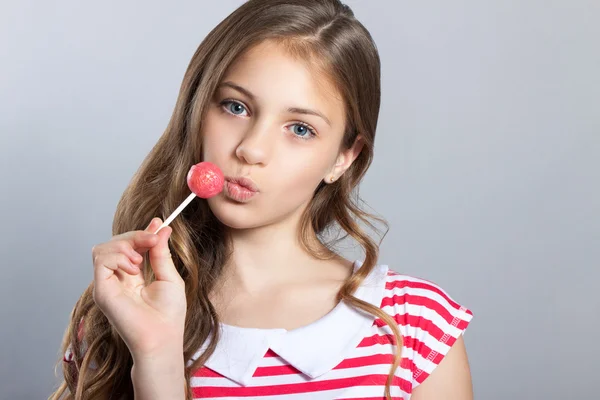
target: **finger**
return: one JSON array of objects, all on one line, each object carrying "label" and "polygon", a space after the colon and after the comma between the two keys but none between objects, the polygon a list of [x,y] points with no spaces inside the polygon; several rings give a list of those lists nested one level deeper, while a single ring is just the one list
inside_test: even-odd
[{"label": "finger", "polygon": [[[152,237],[156,235],[142,233],[142,230],[136,233],[142,237],[138,238],[130,237],[129,239],[127,235],[119,236],[108,242],[94,247],[92,252],[94,256],[115,253],[121,253],[127,255],[132,264],[138,264],[142,262],[143,258],[142,254],[149,248],[156,244],[158,237]],[[142,245],[137,247],[138,252],[133,246],[134,244]],[[130,232],[132,237],[133,236],[137,234],[133,232]]]},{"label": "finger", "polygon": [[162,223],[161,219],[156,217],[153,217],[149,224],[144,231],[147,232],[151,232],[153,233]]},{"label": "finger", "polygon": [[172,227],[165,227],[158,232],[159,240],[157,244],[149,250],[149,257],[151,266],[157,280],[176,282],[181,282],[182,279],[175,267],[170,251],[168,242],[172,231]]},{"label": "finger", "polygon": [[100,255],[94,258],[94,274],[93,299],[102,311],[106,312],[107,302],[117,297],[127,287],[133,288],[143,284],[144,279],[139,268],[133,266],[126,254],[114,253]]},{"label": "finger", "polygon": [[[131,259],[134,264],[140,264],[143,260],[143,256],[149,249],[155,245],[159,238],[153,233],[162,223],[161,219],[155,217],[150,221],[149,225],[145,228],[143,232],[150,233],[152,238],[149,246],[145,247],[145,246],[138,247],[134,250],[132,249]],[[154,240],[154,242],[151,241]]]},{"label": "finger", "polygon": [[138,265],[143,262],[143,257],[142,255],[145,251],[142,249],[138,249],[138,251],[132,250],[131,254],[128,254],[128,256],[133,265]]},{"label": "finger", "polygon": [[[159,237],[152,233],[144,231],[132,231],[115,238],[112,244],[115,247],[110,247],[124,253],[132,255],[132,256],[136,254],[132,251],[147,249],[154,247],[158,243]],[[127,247],[121,247],[123,243],[127,245]]]},{"label": "finger", "polygon": [[97,256],[94,261],[94,266],[96,270],[101,270],[106,270],[100,273],[101,276],[107,278],[120,269],[130,275],[136,275],[141,271],[137,266],[133,265],[128,256],[122,253],[109,253]]}]

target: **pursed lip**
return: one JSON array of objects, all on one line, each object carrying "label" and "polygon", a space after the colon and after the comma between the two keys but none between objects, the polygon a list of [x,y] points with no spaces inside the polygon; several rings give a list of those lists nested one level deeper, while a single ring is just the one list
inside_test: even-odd
[{"label": "pursed lip", "polygon": [[244,177],[225,177],[225,180],[229,182],[234,183],[248,190],[255,192],[259,192],[258,186],[256,185],[252,179]]}]

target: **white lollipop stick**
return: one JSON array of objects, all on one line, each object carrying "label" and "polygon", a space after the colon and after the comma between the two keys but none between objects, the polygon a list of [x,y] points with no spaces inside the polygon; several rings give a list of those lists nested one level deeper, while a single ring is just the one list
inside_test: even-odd
[{"label": "white lollipop stick", "polygon": [[167,226],[174,220],[177,215],[181,213],[186,206],[196,197],[195,193],[192,192],[173,212],[163,223],[154,233],[155,234],[163,228]]}]

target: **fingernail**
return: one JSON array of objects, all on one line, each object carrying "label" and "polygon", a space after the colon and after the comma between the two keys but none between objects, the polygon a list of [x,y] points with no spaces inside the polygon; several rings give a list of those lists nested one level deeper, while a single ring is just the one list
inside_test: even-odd
[{"label": "fingernail", "polygon": [[152,218],[146,229],[147,229],[154,223],[156,218]]}]

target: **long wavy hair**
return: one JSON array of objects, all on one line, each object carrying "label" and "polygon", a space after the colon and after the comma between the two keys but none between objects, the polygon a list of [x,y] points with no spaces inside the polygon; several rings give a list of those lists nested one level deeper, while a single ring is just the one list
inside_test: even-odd
[{"label": "long wavy hair", "polygon": [[[197,48],[185,73],[173,114],[165,131],[133,177],[118,203],[112,229],[114,235],[134,230],[142,230],[152,217],[159,216],[164,220],[189,194],[185,177],[191,165],[201,161],[201,140],[202,116],[227,68],[245,51],[264,40],[274,40],[295,56],[308,60],[333,82],[345,101],[346,123],[340,149],[350,148],[360,133],[364,144],[355,162],[334,184],[319,184],[301,219],[299,234],[305,249],[321,260],[335,256],[335,244],[349,236],[360,245],[365,254],[362,264],[344,283],[337,296],[338,300],[378,317],[390,327],[394,337],[394,358],[386,384],[385,396],[391,400],[390,390],[394,374],[399,364],[402,339],[395,321],[381,309],[352,295],[376,265],[379,246],[360,225],[380,230],[371,221],[382,222],[385,228],[381,241],[389,229],[385,220],[365,212],[361,207],[358,186],[372,161],[376,128],[380,104],[380,59],[373,39],[348,6],[337,0],[250,0],[239,7],[212,30]],[[171,252],[176,267],[185,281],[187,308],[183,350],[186,363],[209,337],[211,341],[205,352],[186,368],[187,399],[192,399],[189,379],[210,357],[219,339],[218,317],[209,297],[230,254],[225,228],[212,213],[205,199],[196,198],[172,223]],[[69,349],[74,357],[72,362],[61,362],[64,380],[49,399],[89,399],[134,398],[131,377],[132,357],[123,340],[94,302],[92,282],[76,303],[62,343],[62,355]],[[148,282],[154,279],[147,257],[142,269]],[[337,238],[326,240],[331,232],[338,232]],[[322,246],[314,247],[315,235]]]}]

